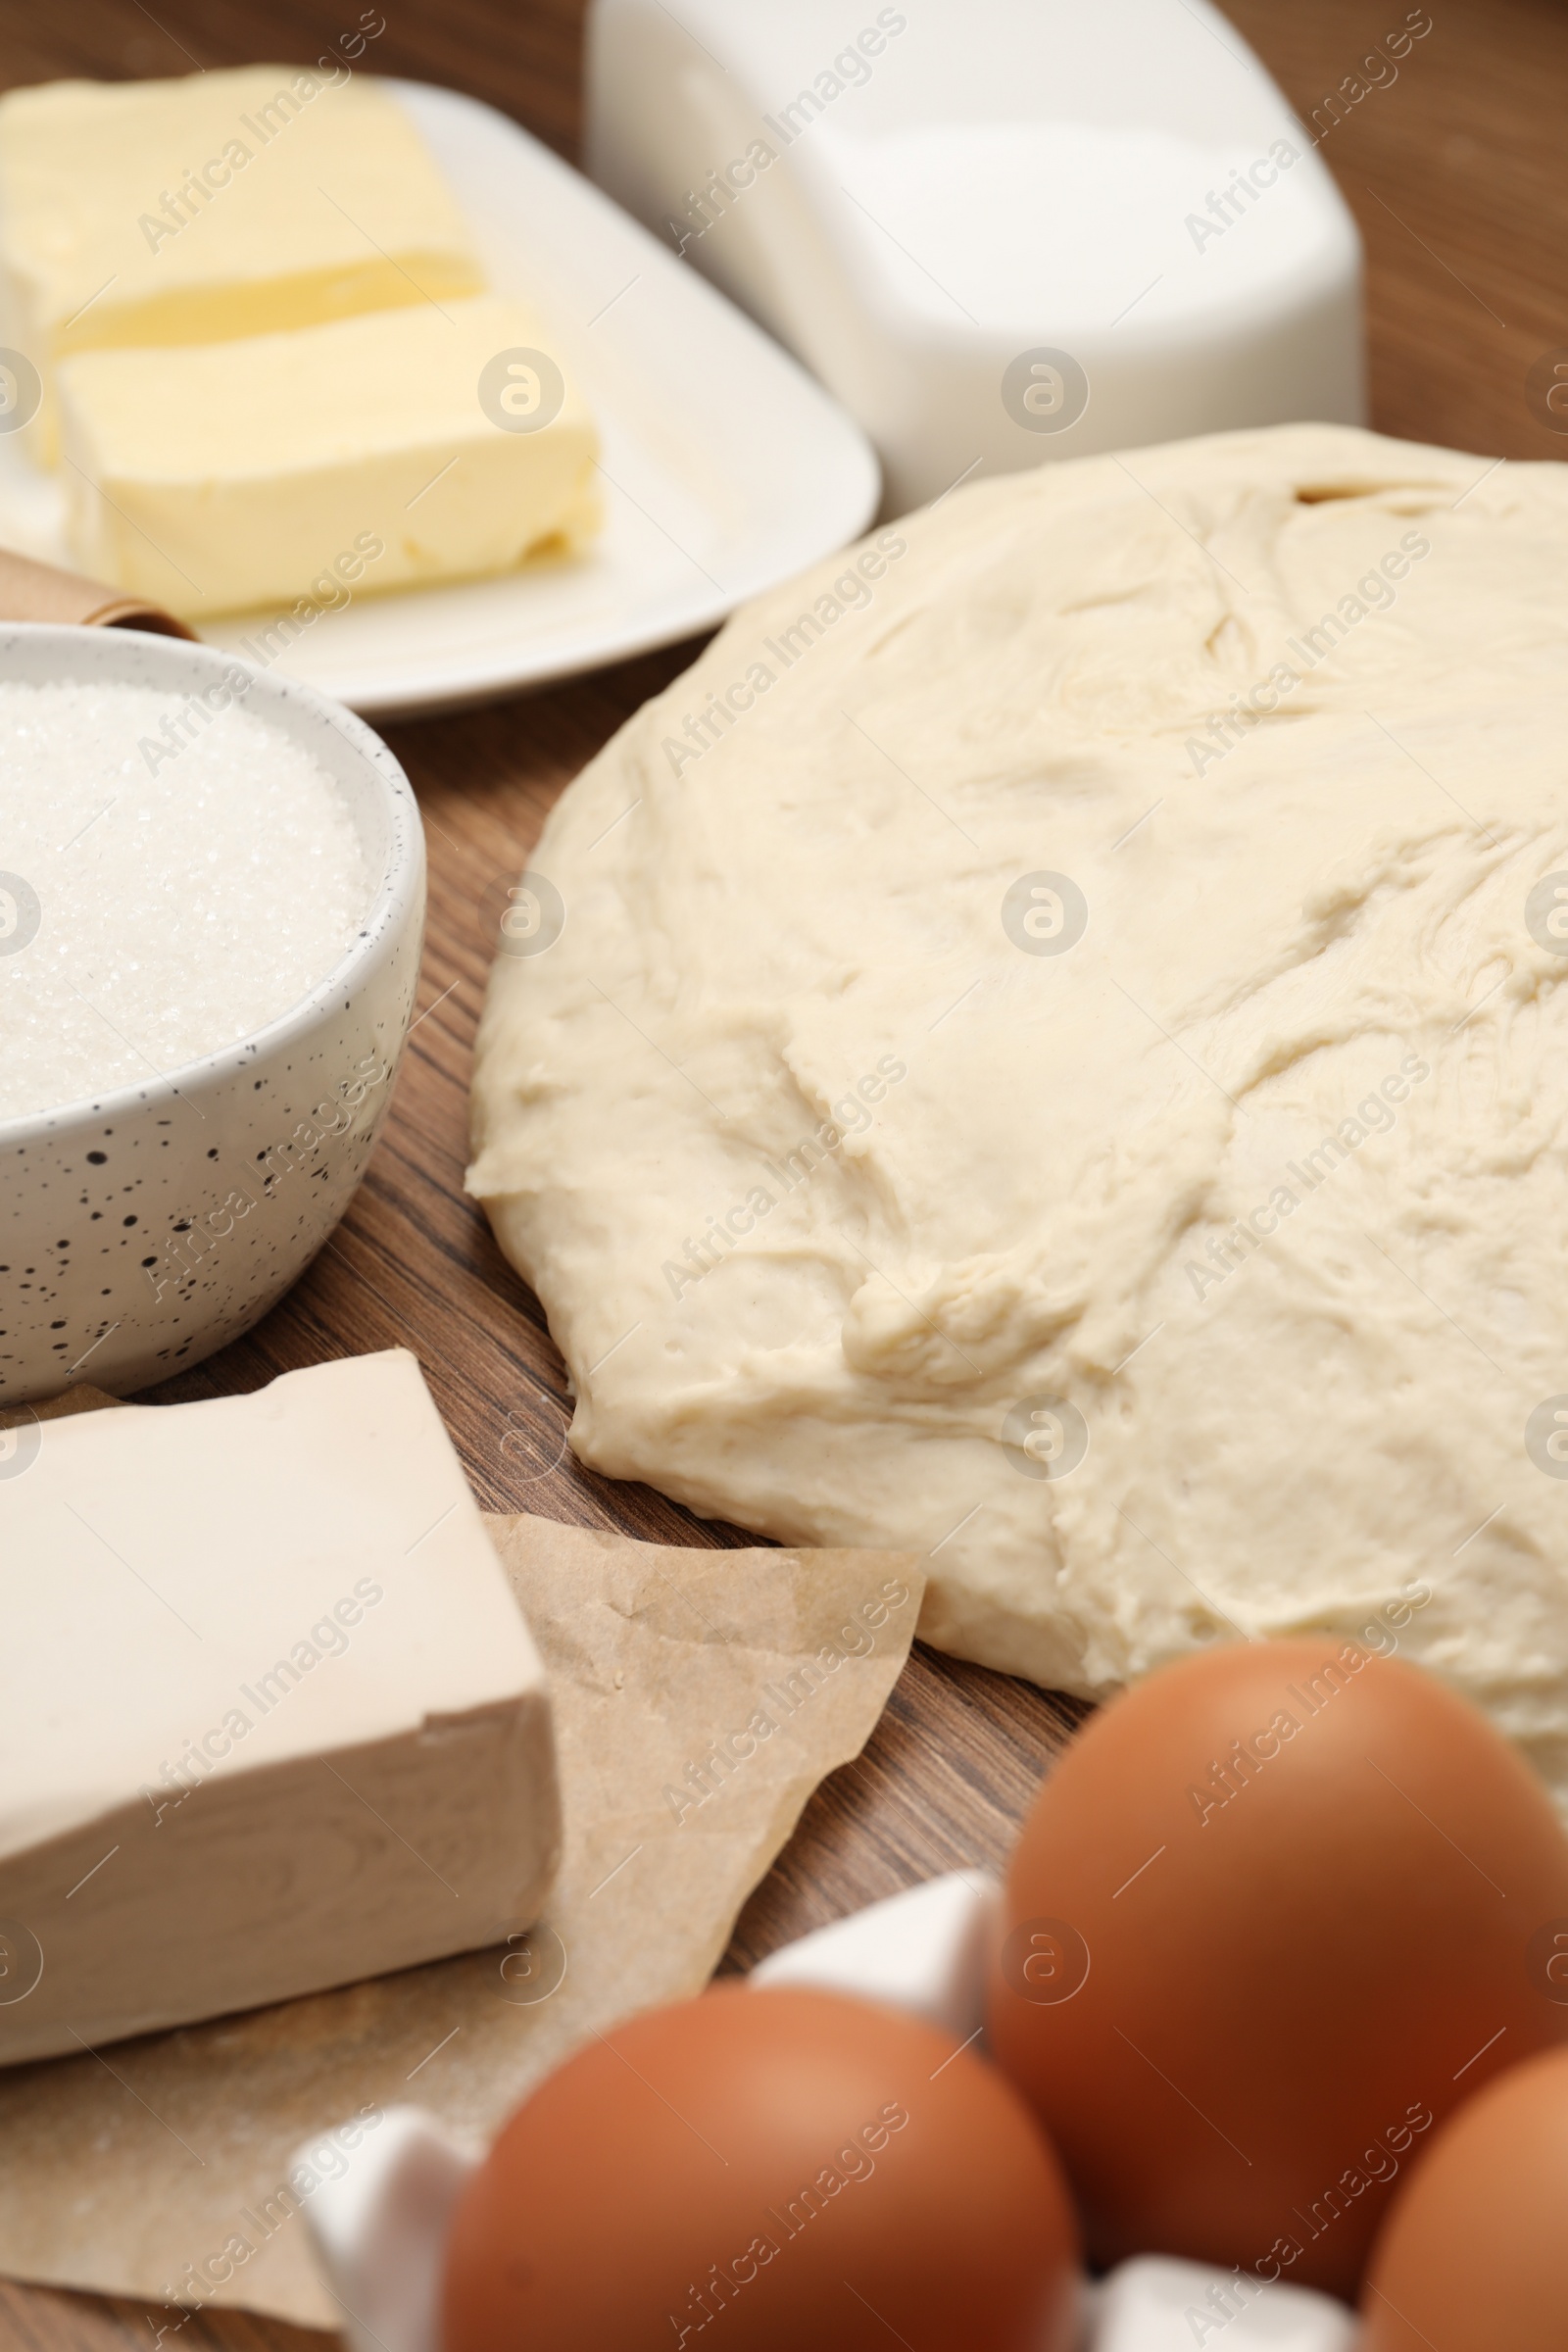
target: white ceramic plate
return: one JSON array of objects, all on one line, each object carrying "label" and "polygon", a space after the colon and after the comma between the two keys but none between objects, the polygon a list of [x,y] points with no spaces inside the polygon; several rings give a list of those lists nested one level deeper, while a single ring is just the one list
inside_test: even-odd
[{"label": "white ceramic plate", "polygon": [[[740,602],[846,544],[869,522],[880,493],[877,462],[861,430],[781,349],[685,264],[540,143],[489,106],[434,86],[393,81],[467,213],[495,286],[533,302],[550,323],[601,424],[606,528],[588,553],[489,580],[368,597],[319,617],[275,664],[367,714],[427,710],[495,697],[600,666],[714,625]],[[0,542],[69,566],[60,488],[0,438]],[[204,625],[208,642],[233,648],[276,615],[271,610]]]}]

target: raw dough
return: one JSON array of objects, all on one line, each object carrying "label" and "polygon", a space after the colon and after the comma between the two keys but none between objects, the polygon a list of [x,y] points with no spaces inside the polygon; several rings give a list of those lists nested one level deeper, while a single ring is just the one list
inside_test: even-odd
[{"label": "raw dough", "polygon": [[1081,461],[964,488],[869,543],[871,582],[848,555],[741,611],[691,670],[630,721],[559,803],[534,857],[538,874],[495,972],[476,1061],[473,1191],[544,1303],[577,1389],[572,1444],[586,1462],[789,1542],[901,1544],[930,1555],[924,1636],[956,1653],[1094,1695],[1207,1640],[1326,1628],[1425,1660],[1480,1701],[1568,1788],[1568,1189],[1564,1180],[1568,908],[1568,474],[1303,424]]}]

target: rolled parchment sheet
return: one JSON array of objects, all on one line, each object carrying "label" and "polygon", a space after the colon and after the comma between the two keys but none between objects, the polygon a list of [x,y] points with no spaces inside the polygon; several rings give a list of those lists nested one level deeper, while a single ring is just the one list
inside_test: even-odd
[{"label": "rolled parchment sheet", "polygon": [[195,632],[163,609],[113,589],[103,583],[0,548],[0,620],[120,627],[193,639]]}]

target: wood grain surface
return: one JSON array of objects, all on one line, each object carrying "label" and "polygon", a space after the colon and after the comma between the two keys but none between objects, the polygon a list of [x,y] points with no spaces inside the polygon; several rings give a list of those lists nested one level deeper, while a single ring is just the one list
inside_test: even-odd
[{"label": "wood grain surface", "polygon": [[[580,1470],[565,1449],[564,1375],[537,1303],[502,1259],[462,1183],[469,1056],[487,967],[476,908],[487,884],[517,872],[556,795],[620,722],[693,658],[691,645],[523,701],[385,730],[418,792],[430,847],[430,918],[418,1014],[386,1132],[348,1218],[291,1296],[246,1340],[152,1395],[170,1400],[253,1389],[286,1368],[399,1344],[417,1352],[482,1502],[690,1544],[742,1542],[651,1493]],[[1568,341],[1568,240],[1563,233],[1561,122],[1568,89],[1568,15],[1556,0],[1430,0],[1431,27],[1396,68],[1359,66],[1407,17],[1401,0],[1232,0],[1229,13],[1309,122],[1358,220],[1366,242],[1374,421],[1381,430],[1514,458],[1568,455],[1525,389],[1532,362]],[[958,1863],[995,1861],[1078,1713],[1072,1703],[917,1650],[865,1755],[822,1787],[786,1852],[743,1914],[726,1966],[742,1967],[805,1928]],[[68,74],[149,76],[247,61],[307,59],[360,19],[359,0],[0,0],[0,81],[19,84]],[[365,61],[376,71],[443,82],[489,100],[573,159],[579,132],[582,0],[383,0],[386,28]],[[149,2352],[168,2317],[138,2305],[0,2283],[0,2352]],[[197,2315],[167,2342],[239,2352],[300,2352],[324,2340],[247,2314]]]}]

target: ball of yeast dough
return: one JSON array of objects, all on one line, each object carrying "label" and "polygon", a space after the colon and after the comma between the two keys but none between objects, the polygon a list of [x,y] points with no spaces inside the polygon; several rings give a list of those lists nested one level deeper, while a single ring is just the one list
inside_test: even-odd
[{"label": "ball of yeast dough", "polygon": [[531,917],[502,943],[478,1045],[470,1187],[542,1301],[575,1383],[574,1447],[601,1472],[644,1479],[701,1511],[793,1542],[908,1545],[927,1565],[926,1637],[956,1652],[1093,1695],[1214,1639],[1329,1629],[1446,1673],[1568,1784],[1568,1198],[1564,1154],[1568,859],[1568,479],[1556,465],[1505,466],[1330,426],[1289,426],[1057,465],[967,487],[740,612],[692,669],[638,713],[564,795],[532,856]]}]

